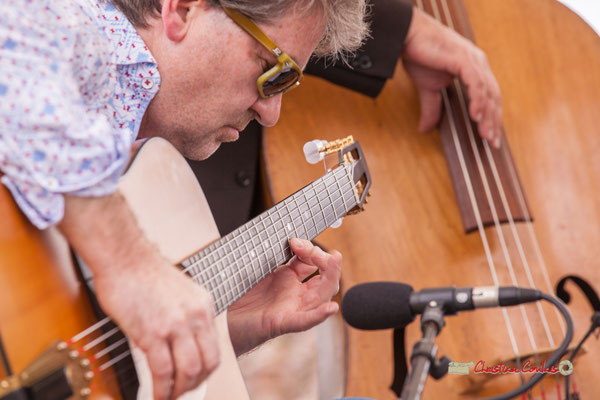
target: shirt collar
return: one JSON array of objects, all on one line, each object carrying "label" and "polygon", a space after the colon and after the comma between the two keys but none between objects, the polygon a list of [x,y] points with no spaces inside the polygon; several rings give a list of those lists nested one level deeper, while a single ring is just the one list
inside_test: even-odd
[{"label": "shirt collar", "polygon": [[147,46],[124,14],[119,11],[111,1],[98,0],[96,4],[98,22],[102,30],[104,30],[114,48],[113,59],[114,63],[118,65],[128,65],[147,62],[148,63],[156,64],[156,61],[150,52]]}]

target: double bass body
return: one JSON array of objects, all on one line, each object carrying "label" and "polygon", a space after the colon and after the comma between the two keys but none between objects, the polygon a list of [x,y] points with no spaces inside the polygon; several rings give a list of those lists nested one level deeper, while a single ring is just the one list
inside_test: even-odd
[{"label": "double bass body", "polygon": [[[600,38],[577,16],[555,0],[463,0],[476,42],[486,53],[503,93],[504,129],[534,221],[486,227],[484,233],[491,253],[487,257],[479,232],[465,233],[439,134],[417,134],[418,95],[400,66],[378,99],[373,100],[308,76],[304,80],[303,89],[286,94],[280,123],[266,133],[265,152],[274,198],[281,199],[302,181],[309,181],[308,170],[285,168],[304,162],[302,153],[289,151],[312,139],[330,139],[352,133],[370,156],[370,168],[374,184],[367,212],[343,223],[342,232],[325,232],[320,242],[344,253],[343,284],[346,288],[362,282],[379,280],[407,282],[417,289],[436,286],[477,286],[494,284],[489,257],[500,285],[536,286],[546,292],[564,275],[577,274],[596,286],[600,281],[600,245],[600,157],[596,154],[600,149],[600,112]],[[498,309],[463,314],[446,318],[447,325],[437,340],[440,352],[459,362],[485,361],[488,366],[515,356],[515,344],[520,355],[538,352],[538,362],[547,357],[542,352],[562,340],[562,329],[554,309],[548,306],[529,305],[506,310],[506,316]],[[388,331],[366,332],[349,329],[348,395],[387,399],[396,398],[389,389],[393,376],[392,332]],[[596,398],[600,347],[592,338],[574,365],[574,380],[584,398]],[[425,399],[461,398],[463,392],[478,387],[471,368],[471,379],[452,374],[439,381],[427,380]],[[575,323],[575,340],[579,340],[588,328],[592,311],[583,296],[575,293],[569,307]],[[500,393],[518,386],[518,374],[489,380],[472,397]],[[564,393],[562,376],[543,380],[543,389],[547,398],[557,398],[557,384]],[[407,330],[407,352],[421,335],[417,322]],[[540,386],[533,391],[532,398],[541,398]]]}]

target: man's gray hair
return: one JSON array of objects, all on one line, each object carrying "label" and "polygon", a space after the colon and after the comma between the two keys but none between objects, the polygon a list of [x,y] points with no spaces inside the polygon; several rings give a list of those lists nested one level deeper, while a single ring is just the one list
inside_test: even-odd
[{"label": "man's gray hair", "polygon": [[[212,5],[236,9],[258,23],[270,23],[292,10],[302,15],[311,11],[314,5],[320,7],[323,12],[325,21],[325,29],[324,34],[315,51],[317,56],[329,56],[336,58],[358,49],[368,34],[368,23],[366,22],[367,0],[306,0],[302,1],[294,0],[208,0]],[[158,16],[161,11],[161,0],[112,0],[113,4],[123,13],[135,27],[147,27],[149,18]]]}]

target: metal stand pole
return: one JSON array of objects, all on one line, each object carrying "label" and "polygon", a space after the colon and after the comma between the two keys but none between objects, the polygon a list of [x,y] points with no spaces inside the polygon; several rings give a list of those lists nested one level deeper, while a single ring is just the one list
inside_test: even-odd
[{"label": "metal stand pole", "polygon": [[438,348],[434,342],[435,338],[439,333],[445,324],[443,309],[433,300],[425,309],[421,317],[421,329],[424,337],[414,345],[411,356],[411,370],[404,384],[400,400],[417,400],[421,398],[427,374],[431,374],[435,379],[439,379],[447,373],[450,360],[446,357],[443,357],[439,360],[436,359]]}]

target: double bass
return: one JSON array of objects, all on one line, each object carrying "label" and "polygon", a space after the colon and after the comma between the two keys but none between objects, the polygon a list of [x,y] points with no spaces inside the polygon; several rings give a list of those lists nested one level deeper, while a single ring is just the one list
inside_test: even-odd
[{"label": "double bass", "polygon": [[[465,118],[462,102],[467,101],[459,83],[453,82],[444,94],[446,110],[437,134],[417,134],[419,111],[417,93],[400,65],[377,99],[371,99],[315,78],[305,77],[302,89],[286,95],[278,125],[267,130],[264,144],[265,162],[274,199],[281,199],[295,182],[312,179],[305,170],[285,168],[303,162],[303,153],[290,151],[313,139],[328,139],[352,133],[372,156],[370,166],[373,182],[368,213],[343,223],[343,232],[327,232],[319,242],[344,253],[343,288],[370,281],[402,281],[415,287],[508,285],[534,287],[551,294],[560,277],[578,274],[593,285],[600,283],[600,247],[596,244],[600,236],[600,145],[598,105],[600,101],[600,38],[576,15],[555,0],[417,0],[415,5],[469,38],[484,50],[503,92],[503,136],[501,150],[494,150],[479,140],[473,123]],[[539,365],[548,358],[548,351],[559,346],[565,331],[557,312],[545,304],[532,304],[514,308],[479,311],[446,318],[447,325],[437,339],[440,354],[447,354],[454,361],[486,364]],[[346,395],[385,399],[398,398],[389,388],[394,378],[392,332],[348,330]],[[468,376],[448,375],[437,382],[430,378],[425,385],[424,399],[472,398],[504,393],[530,378],[532,374],[474,374],[472,367]],[[584,398],[597,398],[599,346],[592,338],[575,361],[569,389]],[[569,307],[575,326],[574,344],[588,330],[592,311],[585,297],[574,292]],[[527,395],[534,399],[564,399],[564,379],[561,374],[548,376]],[[406,341],[408,349],[420,338],[419,324],[407,327]]]}]

